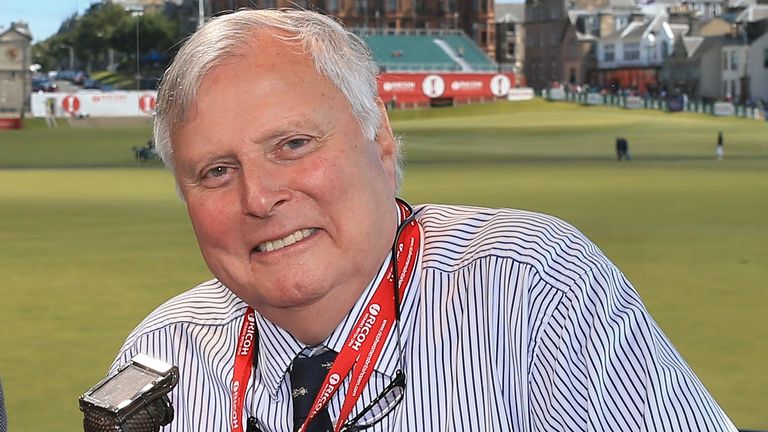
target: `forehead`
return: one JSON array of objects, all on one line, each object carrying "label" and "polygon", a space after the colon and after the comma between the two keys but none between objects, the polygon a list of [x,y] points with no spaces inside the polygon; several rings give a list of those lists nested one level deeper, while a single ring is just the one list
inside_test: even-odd
[{"label": "forehead", "polygon": [[228,98],[233,101],[235,97],[267,98],[273,106],[286,99],[302,95],[305,103],[310,103],[315,97],[325,99],[336,96],[344,97],[340,90],[326,77],[317,70],[312,55],[292,33],[272,29],[258,29],[241,46],[222,58],[204,74],[192,99],[187,104],[187,114],[177,128],[184,127],[187,123],[199,119],[198,115],[206,108],[212,98]]},{"label": "forehead", "polygon": [[317,71],[312,55],[290,34],[266,30],[261,30],[254,33],[247,42],[206,73],[201,82],[185,119],[172,132],[172,147],[177,148],[177,141],[183,137],[186,141],[202,139],[209,130],[215,130],[217,142],[230,134],[239,138],[271,135],[277,130],[286,130],[296,125],[325,124],[326,130],[339,122],[348,122],[354,114],[348,100],[332,81]]}]

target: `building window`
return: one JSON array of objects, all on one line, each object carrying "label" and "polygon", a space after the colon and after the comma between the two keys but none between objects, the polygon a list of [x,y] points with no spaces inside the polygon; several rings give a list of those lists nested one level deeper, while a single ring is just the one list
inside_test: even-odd
[{"label": "building window", "polygon": [[630,61],[635,60],[640,60],[640,48],[639,43],[628,43],[624,45],[624,60]]},{"label": "building window", "polygon": [[592,16],[590,22],[591,25],[590,34],[594,36],[599,37],[600,35],[600,21],[599,17],[595,16]]},{"label": "building window", "polygon": [[549,18],[552,19],[556,19],[559,17],[559,13],[557,5],[559,4],[555,3],[554,3],[550,5],[549,10]]},{"label": "building window", "polygon": [[604,47],[604,60],[608,62],[611,62],[615,60],[615,50],[614,52],[615,47],[614,44],[605,44]]},{"label": "building window", "polygon": [[615,21],[615,29],[617,32],[622,30],[627,26],[628,18],[629,17],[623,16],[616,16]]},{"label": "building window", "polygon": [[550,41],[552,46],[556,46],[559,45],[559,37],[558,33],[554,32],[552,32],[551,35],[551,39]]},{"label": "building window", "polygon": [[737,54],[739,53],[735,50],[734,50],[730,52],[730,69],[733,70],[737,70],[738,68],[738,59]]},{"label": "building window", "polygon": [[726,96],[728,92],[728,82],[727,80],[723,80],[722,83],[722,96]]}]

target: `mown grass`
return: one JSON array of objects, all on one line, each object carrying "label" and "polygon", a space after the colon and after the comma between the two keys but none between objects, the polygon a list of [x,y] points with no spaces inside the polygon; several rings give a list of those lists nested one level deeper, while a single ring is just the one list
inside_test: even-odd
[{"label": "mown grass", "polygon": [[[764,320],[768,307],[768,230],[764,221],[768,210],[768,149],[766,124],[754,121],[534,102],[486,105],[437,110],[393,113],[393,127],[406,138],[407,174],[402,195],[413,203],[434,202],[525,208],[557,215],[582,229],[628,276],[663,329],[739,427],[768,429],[765,359],[768,349]],[[137,168],[130,147],[146,142],[149,128],[97,129],[61,128],[52,132],[30,121],[26,131],[0,133],[0,163],[5,169],[0,169],[0,269],[4,282],[0,289],[0,372],[6,389],[11,431],[81,431],[76,397],[101,377],[128,332],[158,303],[210,276],[199,255],[183,204],[176,198],[171,175],[155,166]],[[628,138],[634,161],[615,162],[612,142],[618,134]],[[726,160],[714,160],[715,136],[719,129],[726,134]]]}]

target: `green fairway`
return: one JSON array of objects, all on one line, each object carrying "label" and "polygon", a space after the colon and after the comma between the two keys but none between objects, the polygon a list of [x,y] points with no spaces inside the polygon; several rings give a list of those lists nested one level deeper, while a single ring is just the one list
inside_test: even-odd
[{"label": "green fairway", "polygon": [[[432,202],[523,208],[557,215],[581,229],[627,274],[658,323],[739,428],[768,429],[768,375],[764,370],[768,341],[764,318],[768,313],[768,123],[751,120],[570,105],[537,101],[393,113],[393,128],[405,138],[406,174],[402,196],[413,203]],[[76,397],[102,377],[128,332],[150,311],[166,299],[210,277],[200,256],[183,205],[176,196],[171,175],[154,164],[137,169],[131,147],[145,144],[150,128],[93,129],[65,128],[49,131],[33,121],[29,130],[0,133],[0,183],[0,310],[0,373],[5,387],[11,431],[82,431]],[[616,162],[613,144],[618,135],[628,139],[633,161]],[[726,159],[715,161],[716,134],[724,131]]]}]

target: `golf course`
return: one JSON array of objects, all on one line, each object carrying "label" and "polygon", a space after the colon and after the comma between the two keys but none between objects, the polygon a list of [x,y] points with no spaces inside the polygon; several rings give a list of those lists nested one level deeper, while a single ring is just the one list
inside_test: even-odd
[{"label": "golf course", "polygon": [[[411,203],[447,203],[527,209],[554,215],[579,228],[627,275],[656,321],[738,428],[768,430],[768,323],[768,147],[768,122],[751,119],[579,105],[539,100],[391,112],[392,128],[404,139],[405,176],[401,196]],[[11,432],[71,432],[83,430],[77,397],[103,377],[126,336],[147,314],[167,299],[211,277],[199,253],[183,202],[177,197],[173,177],[158,161],[137,162],[132,147],[143,147],[151,136],[150,125],[87,125],[60,121],[58,129],[46,128],[43,120],[31,119],[22,130],[0,131],[0,362],[0,372],[5,394]],[[614,142],[620,136],[628,141],[631,160],[616,161]],[[717,133],[724,135],[725,159],[715,159]]]}]

